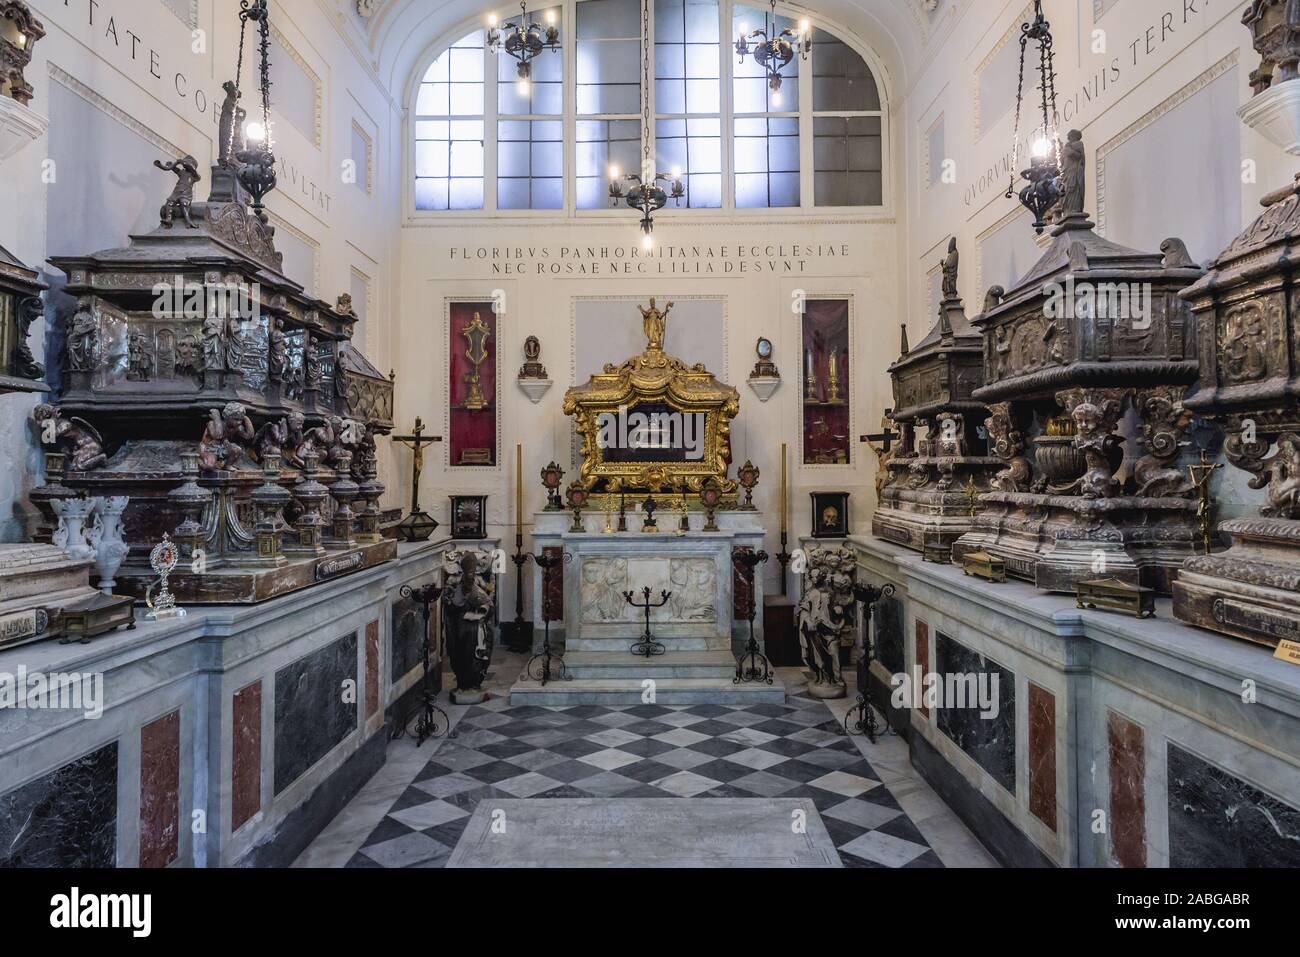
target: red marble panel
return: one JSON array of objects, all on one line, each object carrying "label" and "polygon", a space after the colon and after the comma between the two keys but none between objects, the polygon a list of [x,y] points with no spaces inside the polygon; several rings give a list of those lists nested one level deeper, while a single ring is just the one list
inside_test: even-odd
[{"label": "red marble panel", "polygon": [[1118,865],[1128,868],[1144,868],[1147,860],[1145,828],[1145,768],[1144,733],[1142,727],[1111,711],[1108,716],[1109,778],[1110,801],[1109,824],[1112,857]]},{"label": "red marble panel", "polygon": [[1028,701],[1028,730],[1029,809],[1031,813],[1054,831],[1057,827],[1057,804],[1056,791],[1057,773],[1056,750],[1056,719],[1055,696],[1050,692],[1030,682]]},{"label": "red marble panel", "polygon": [[141,734],[139,853],[139,868],[163,868],[177,860],[179,853],[180,802],[180,711],[174,711],[142,727]]},{"label": "red marble panel", "polygon": [[367,718],[372,717],[379,711],[379,621],[375,620],[366,626],[365,639],[365,713]]},{"label": "red marble panel", "polygon": [[[733,549],[733,617],[738,621],[748,621],[749,615],[749,605],[754,586],[754,567],[745,565],[737,559],[736,554],[742,549]],[[749,552],[753,549],[744,549]]]},{"label": "red marble panel", "polygon": [[235,693],[232,707],[232,769],[231,774],[232,830],[237,829],[260,811],[261,769],[261,736],[262,686],[260,680]]},{"label": "red marble panel", "polygon": [[[928,623],[918,619],[915,624],[915,658],[917,668],[923,681],[930,671],[929,658],[929,632]],[[924,703],[924,684],[918,688],[914,689],[921,713],[928,717],[930,712]]]}]

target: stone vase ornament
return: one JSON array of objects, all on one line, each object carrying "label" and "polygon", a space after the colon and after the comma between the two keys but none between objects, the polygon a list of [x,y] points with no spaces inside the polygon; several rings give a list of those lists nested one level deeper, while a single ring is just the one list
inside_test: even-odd
[{"label": "stone vase ornament", "polygon": [[116,584],[115,577],[130,550],[125,541],[125,531],[123,523],[123,515],[130,502],[130,497],[101,497],[92,499],[97,518],[87,534],[87,541],[95,550],[95,557],[99,578],[99,589],[105,595],[112,595]]},{"label": "stone vase ornament", "polygon": [[89,499],[67,499],[50,503],[58,519],[58,523],[53,535],[53,544],[65,551],[71,559],[78,561],[91,561],[96,559],[96,548],[87,540],[88,526],[94,513],[95,503]]}]

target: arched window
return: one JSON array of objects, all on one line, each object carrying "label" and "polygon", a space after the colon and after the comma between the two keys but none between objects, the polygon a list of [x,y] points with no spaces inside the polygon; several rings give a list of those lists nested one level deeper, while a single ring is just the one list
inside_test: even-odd
[{"label": "arched window", "polygon": [[[485,31],[477,29],[438,54],[418,84],[414,114],[414,207],[423,213],[561,211],[578,215],[609,215],[609,170],[638,171],[643,167],[643,115],[651,116],[651,158],[658,171],[680,171],[688,188],[682,207],[698,210],[866,208],[885,206],[887,107],[868,60],[849,41],[819,26],[810,56],[785,66],[780,92],[771,90],[762,67],[749,57],[741,64],[733,49],[737,34],[764,26],[771,14],[764,0],[650,0],[651,83],[642,81],[643,0],[563,0],[549,9],[529,10],[530,19],[552,17],[560,29],[562,49],[535,58],[531,84],[518,84],[512,57],[485,52]],[[796,24],[778,9],[777,31]],[[518,15],[505,9],[502,22]]]}]

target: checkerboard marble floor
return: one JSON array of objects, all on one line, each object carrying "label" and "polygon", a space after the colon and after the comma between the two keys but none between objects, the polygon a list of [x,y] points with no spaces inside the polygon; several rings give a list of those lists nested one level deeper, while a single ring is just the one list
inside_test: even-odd
[{"label": "checkerboard marble floor", "polygon": [[544,708],[533,706],[512,707],[504,696],[464,710],[453,738],[443,741],[347,863],[349,867],[441,867],[447,862],[478,802],[495,799],[619,798],[809,798],[815,803],[845,867],[943,867],[940,859],[824,702],[792,695],[782,704],[730,707],[718,705]]}]

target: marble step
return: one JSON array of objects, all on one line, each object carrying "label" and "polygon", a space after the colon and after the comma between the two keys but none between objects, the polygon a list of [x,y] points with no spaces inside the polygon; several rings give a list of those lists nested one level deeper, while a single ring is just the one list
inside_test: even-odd
[{"label": "marble step", "polygon": [[685,651],[671,650],[665,655],[649,659],[634,656],[624,650],[620,652],[569,652],[564,660],[569,672],[576,679],[612,679],[639,680],[649,677],[659,680],[676,678],[689,679],[702,678],[728,680],[735,676],[736,660],[727,651]]},{"label": "marble step", "polygon": [[[627,653],[632,645],[641,639],[640,634],[632,637],[608,638],[581,638],[568,641],[567,646],[570,652],[616,652]],[[670,652],[693,651],[727,650],[730,646],[729,640],[724,638],[713,639],[705,638],[665,638],[656,636],[656,640],[664,644]]]},{"label": "marble step", "polygon": [[[518,681],[510,690],[511,707],[528,704],[544,707],[569,707],[581,705],[600,705],[610,707],[630,707],[646,703],[642,681],[651,674],[635,679],[576,679],[568,681],[552,681],[543,687],[540,682],[527,679]],[[758,704],[779,704],[785,702],[785,690],[778,678],[773,685],[759,684],[734,684],[729,676],[725,681],[719,678],[676,678],[656,679],[654,704],[668,706],[711,704],[730,706],[746,706]]]}]

